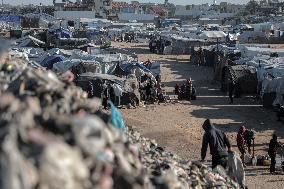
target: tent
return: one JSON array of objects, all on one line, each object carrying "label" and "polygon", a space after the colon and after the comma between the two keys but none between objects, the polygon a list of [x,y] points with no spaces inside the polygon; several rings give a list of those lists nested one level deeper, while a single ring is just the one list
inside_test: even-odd
[{"label": "tent", "polygon": [[116,65],[116,67],[113,73],[112,74],[119,77],[123,76],[127,76],[128,74],[128,73],[124,71],[121,67],[119,63]]},{"label": "tent", "polygon": [[23,38],[21,38],[18,40],[16,41],[20,44],[17,46],[22,47],[45,47],[45,42],[42,41],[38,39],[31,36],[27,36]]},{"label": "tent", "polygon": [[45,58],[41,63],[40,61],[40,65],[47,68],[47,69],[51,69],[53,68],[53,64],[54,64],[61,61],[65,60],[65,57],[61,55],[52,55],[54,56],[49,56]]},{"label": "tent", "polygon": [[58,38],[72,38],[72,32],[71,32],[68,30],[61,27],[57,29],[50,29],[49,32],[57,35]]},{"label": "tent", "polygon": [[62,73],[67,71],[80,64],[81,62],[81,60],[77,59],[71,59],[73,60],[66,59],[68,60],[64,60],[53,64],[53,70],[56,72],[58,72]]},{"label": "tent", "polygon": [[120,65],[122,69],[123,70],[128,73],[131,73],[133,69],[138,68],[144,71],[145,72],[150,72],[151,74],[151,71],[143,65],[138,63],[139,62],[132,62],[130,63],[125,63]]},{"label": "tent", "polygon": [[211,40],[220,40],[222,41],[226,39],[227,34],[226,34],[222,31],[204,31],[198,36],[202,39]]}]

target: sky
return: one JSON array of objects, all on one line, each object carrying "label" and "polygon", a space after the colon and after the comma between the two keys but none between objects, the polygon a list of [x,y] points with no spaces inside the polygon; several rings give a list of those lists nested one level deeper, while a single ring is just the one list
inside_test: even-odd
[{"label": "sky", "polygon": [[[14,5],[25,4],[41,4],[39,3],[46,4],[52,4],[52,0],[4,0],[4,3],[9,3]],[[213,3],[213,0],[169,0],[170,3],[178,4],[179,5],[194,4]],[[223,2],[225,1],[238,4],[243,4],[248,2],[250,0],[217,0],[217,4],[219,2]],[[153,2],[162,3],[165,1],[163,0],[140,0],[138,1],[146,3],[149,2]],[[126,1],[130,2],[132,0],[116,0],[119,1]],[[60,1],[58,0],[57,0],[58,2]],[[0,1],[1,3],[1,0]]]}]

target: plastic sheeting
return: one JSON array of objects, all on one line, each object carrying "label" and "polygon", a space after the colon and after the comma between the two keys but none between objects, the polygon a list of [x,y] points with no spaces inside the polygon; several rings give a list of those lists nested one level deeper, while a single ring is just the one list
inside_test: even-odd
[{"label": "plastic sheeting", "polygon": [[55,56],[50,56],[46,58],[41,62],[40,61],[40,65],[47,68],[48,69],[52,69],[53,65],[54,64],[58,62],[62,61],[66,58],[64,56],[60,55],[53,55]]},{"label": "plastic sheeting", "polygon": [[45,44],[46,43],[42,41],[35,38],[31,36],[27,36],[23,38],[22,38],[19,40],[17,41],[20,42],[18,46],[21,47],[43,47]]},{"label": "plastic sheeting", "polygon": [[61,61],[54,64],[53,65],[53,69],[55,72],[59,72],[62,73],[67,71],[71,69],[71,68],[76,66],[80,64],[81,62],[82,61],[78,59],[68,60],[70,59],[62,61]]},{"label": "plastic sheeting", "polygon": [[56,34],[58,38],[72,38],[72,32],[71,32],[68,30],[61,27],[61,28],[56,29],[52,30],[49,30],[50,33],[52,33]]},{"label": "plastic sheeting", "polygon": [[204,31],[203,33],[199,35],[200,38],[205,39],[212,39],[221,38],[225,38],[227,35],[222,31]]},{"label": "plastic sheeting", "polygon": [[132,70],[136,68],[138,68],[144,71],[145,72],[152,72],[144,66],[140,64],[137,62],[132,62],[130,63],[125,63],[120,65],[121,68],[125,71],[129,73],[130,73],[134,72]]}]

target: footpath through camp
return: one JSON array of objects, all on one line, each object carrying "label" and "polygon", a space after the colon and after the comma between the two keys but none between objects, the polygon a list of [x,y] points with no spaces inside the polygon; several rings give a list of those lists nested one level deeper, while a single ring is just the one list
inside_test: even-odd
[{"label": "footpath through camp", "polygon": [[[228,96],[220,91],[220,86],[214,82],[213,75],[214,77],[213,68],[194,65],[189,63],[189,56],[183,55],[159,55],[150,53],[147,45],[136,44],[132,43],[114,43],[113,46],[118,46],[122,48],[129,49],[130,53],[136,53],[140,61],[153,60],[161,61],[161,77],[163,88],[167,94],[173,95],[174,87],[177,83],[181,84],[191,77],[197,90],[197,100],[192,102],[174,100],[169,103],[157,105],[147,105],[139,107],[135,109],[123,109],[121,110],[126,121],[126,124],[132,126],[133,129],[140,132],[142,136],[154,139],[167,150],[174,152],[184,159],[195,160],[200,160],[200,151],[202,143],[202,136],[204,132],[202,126],[204,120],[208,118],[212,120],[216,127],[227,133],[233,146],[234,151],[239,152],[236,140],[238,129],[243,125],[250,129],[255,130],[255,155],[265,156],[268,152],[268,145],[273,133],[276,132],[280,142],[283,142],[284,131],[283,122],[277,122],[276,114],[271,110],[264,109],[253,97],[244,97],[236,99],[234,104],[229,104],[229,100]],[[282,188],[284,181],[284,175],[271,175],[269,172],[269,166],[248,166],[245,168],[246,178],[246,185],[250,188]],[[207,152],[208,165],[210,165],[210,154]]]}]

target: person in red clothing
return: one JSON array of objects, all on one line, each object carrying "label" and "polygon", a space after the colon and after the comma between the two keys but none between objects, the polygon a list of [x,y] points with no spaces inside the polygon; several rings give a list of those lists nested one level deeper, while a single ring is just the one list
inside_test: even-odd
[{"label": "person in red clothing", "polygon": [[237,135],[237,145],[239,150],[241,154],[241,160],[242,160],[244,167],[245,165],[244,160],[244,156],[246,152],[246,148],[245,147],[246,141],[245,137],[247,130],[245,126],[241,126]]}]

